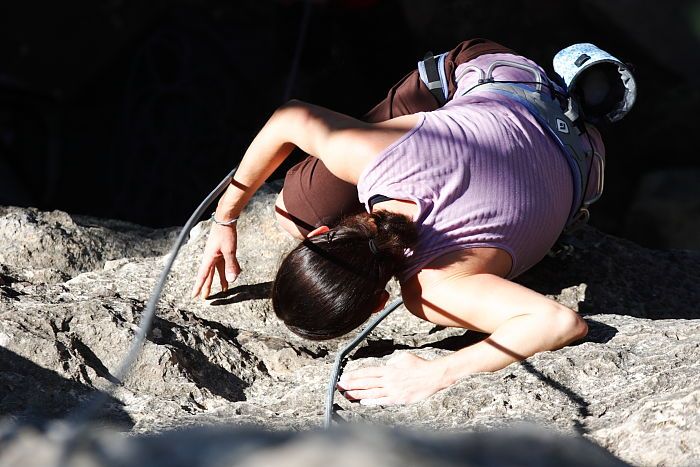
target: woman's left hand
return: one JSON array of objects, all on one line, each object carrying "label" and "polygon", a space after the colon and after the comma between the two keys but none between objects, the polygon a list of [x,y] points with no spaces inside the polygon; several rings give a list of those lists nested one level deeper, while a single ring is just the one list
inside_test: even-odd
[{"label": "woman's left hand", "polygon": [[438,364],[439,360],[429,361],[409,353],[403,352],[391,358],[384,367],[369,367],[351,371],[343,375],[337,385],[348,399],[358,401],[364,405],[385,405],[410,404],[426,398],[447,386],[443,381],[444,372]]}]

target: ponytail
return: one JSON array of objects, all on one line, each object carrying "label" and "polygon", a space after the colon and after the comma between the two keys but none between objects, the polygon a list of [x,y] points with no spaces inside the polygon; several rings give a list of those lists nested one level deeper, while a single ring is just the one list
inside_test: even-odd
[{"label": "ponytail", "polygon": [[[402,269],[406,258],[405,254],[406,250],[414,246],[417,238],[417,231],[412,221],[404,215],[386,211],[377,211],[370,214],[360,214],[342,219],[337,228],[339,233],[348,230],[356,234],[357,238],[355,247],[359,250],[367,249],[372,256],[368,256],[368,263],[376,263],[382,270],[381,276],[388,276],[385,283]],[[366,246],[361,244],[364,239]]]},{"label": "ponytail", "polygon": [[415,226],[411,220],[404,215],[394,213],[386,211],[378,211],[371,214],[370,217],[376,227],[376,234],[368,240],[375,246],[376,254],[380,260],[391,263],[391,275],[398,273],[403,266],[406,258],[405,254],[406,250],[413,247],[417,239],[417,232]]}]

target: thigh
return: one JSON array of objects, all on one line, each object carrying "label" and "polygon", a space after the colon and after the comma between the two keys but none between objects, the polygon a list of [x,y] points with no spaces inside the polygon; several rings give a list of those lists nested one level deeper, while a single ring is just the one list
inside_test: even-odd
[{"label": "thigh", "polygon": [[280,222],[287,231],[293,222],[301,235],[305,236],[310,231],[322,225],[334,225],[344,216],[361,212],[365,207],[359,202],[356,186],[335,177],[319,159],[310,156],[290,169],[286,174],[282,196],[282,202],[277,204],[277,216],[285,219]]},{"label": "thigh", "polygon": [[[438,102],[420,78],[418,71],[414,69],[389,90],[386,97],[364,116],[363,120],[372,123],[384,121],[401,116],[421,112],[429,112],[439,108]],[[481,38],[477,38],[464,41],[448,52],[445,61],[445,68],[448,84],[448,100],[452,98],[456,89],[454,73],[457,66],[485,54],[498,53],[516,53],[511,50],[495,42]]]},{"label": "thigh", "polygon": [[362,119],[371,123],[375,123],[384,121],[401,116],[406,115],[436,110],[439,106],[437,101],[420,77],[417,69],[409,73],[390,89],[385,99],[378,103],[374,108],[364,115]]}]

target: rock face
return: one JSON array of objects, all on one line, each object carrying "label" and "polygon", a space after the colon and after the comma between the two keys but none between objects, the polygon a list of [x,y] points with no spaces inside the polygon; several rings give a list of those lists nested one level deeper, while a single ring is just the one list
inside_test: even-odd
[{"label": "rock face", "polygon": [[[584,314],[591,332],[583,341],[555,352],[545,352],[494,373],[475,375],[415,405],[383,408],[358,406],[336,396],[344,420],[443,430],[485,430],[527,421],[560,432],[582,435],[631,464],[689,465],[700,462],[700,253],[689,251],[652,251],[586,227],[571,239],[575,251],[567,257],[547,259],[517,280]],[[272,209],[275,193],[266,187],[252,200],[239,225],[239,260],[244,270],[236,286],[205,301],[191,301],[188,295],[205,241],[207,223],[192,233],[190,242],[183,249],[162,296],[152,330],[140,356],[126,382],[116,390],[100,417],[140,433],[151,433],[192,424],[256,424],[275,429],[305,429],[321,425],[326,385],[334,355],[344,339],[322,342],[305,341],[291,334],[275,317],[267,298],[277,263],[293,243],[274,225]],[[173,231],[150,231],[119,223],[11,208],[0,209],[0,236],[3,247],[0,270],[0,416],[18,422],[57,418],[70,414],[95,389],[105,389],[132,339],[151,289],[162,266]],[[410,351],[430,359],[474,342],[482,336],[460,329],[441,329],[399,309],[378,327],[354,355],[347,368],[379,363],[394,353]]]},{"label": "rock face", "polygon": [[129,257],[147,257],[165,253],[174,239],[176,233],[175,229],[153,230],[120,221],[95,219],[83,216],[72,216],[60,211],[42,212],[36,210],[10,207],[0,207],[0,264],[9,265],[22,269],[33,282],[62,282],[80,273],[102,268],[105,261]]}]

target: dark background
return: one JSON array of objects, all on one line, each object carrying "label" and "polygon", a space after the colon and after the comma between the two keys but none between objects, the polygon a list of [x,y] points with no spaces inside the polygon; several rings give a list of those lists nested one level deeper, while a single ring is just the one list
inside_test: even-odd
[{"label": "dark background", "polygon": [[[697,1],[656,2],[631,0],[507,1],[348,0],[288,1],[75,0],[63,2],[30,0],[4,3],[0,8],[0,205],[32,206],[131,221],[150,226],[181,225],[200,201],[236,163],[257,130],[287,95],[359,117],[383,97],[389,87],[414,67],[427,50],[442,52],[469,37],[487,37],[508,46],[549,68],[554,53],[573,42],[592,42],[634,66],[639,89],[638,100],[632,112],[621,122],[603,130],[608,156],[605,197],[594,207],[592,225],[653,247],[700,248],[700,183],[698,106],[700,102],[700,7]],[[296,76],[291,78],[296,47],[302,30],[306,31]],[[302,28],[307,11],[308,27]]]}]

